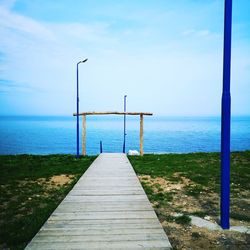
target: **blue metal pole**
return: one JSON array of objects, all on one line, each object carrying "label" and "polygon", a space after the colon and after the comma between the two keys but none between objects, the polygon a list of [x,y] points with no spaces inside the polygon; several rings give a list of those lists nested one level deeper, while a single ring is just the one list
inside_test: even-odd
[{"label": "blue metal pole", "polygon": [[77,138],[77,143],[76,141],[77,146],[76,144],[77,149],[76,158],[79,158],[79,85],[78,78],[79,80],[78,73],[78,66],[80,63],[84,63],[89,59],[84,59],[83,61],[79,61],[77,64],[77,136],[76,134]]},{"label": "blue metal pole", "polygon": [[223,67],[223,82],[222,105],[221,130],[221,227],[224,229],[230,229],[230,133],[231,107],[230,84],[230,78],[231,56],[231,37],[232,15],[232,0],[225,0],[224,26],[224,44]]},{"label": "blue metal pole", "polygon": [[[126,151],[125,149],[126,147],[126,114],[124,114],[124,136],[123,149],[123,153],[127,152]],[[126,99],[127,95],[125,95],[124,98],[124,112],[126,112]]]},{"label": "blue metal pole", "polygon": [[102,141],[100,141],[100,153],[104,152],[103,151],[102,145]]},{"label": "blue metal pole", "polygon": [[79,90],[78,75],[78,66],[80,62],[78,62],[77,65],[77,152],[76,157],[79,158]]}]

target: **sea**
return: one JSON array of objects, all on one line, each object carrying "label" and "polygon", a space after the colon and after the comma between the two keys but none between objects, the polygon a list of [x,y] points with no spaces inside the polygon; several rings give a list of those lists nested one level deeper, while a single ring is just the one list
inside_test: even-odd
[{"label": "sea", "polygon": [[[76,154],[76,117],[70,116],[0,116],[0,155],[30,154],[37,154],[41,155],[50,154]],[[176,117],[154,116],[144,116],[144,153],[179,153],[202,152],[220,152],[220,140],[221,126],[220,117]],[[95,155],[100,153],[100,141],[102,141],[103,152],[122,152],[123,148],[123,133],[124,129],[123,116],[87,116],[87,123],[86,146],[88,155]],[[234,116],[231,121],[231,151],[237,151],[250,150],[250,116]],[[139,151],[139,136],[140,122],[139,117],[126,116],[126,153],[130,150],[135,150]],[[82,123],[80,118],[80,129]]]}]

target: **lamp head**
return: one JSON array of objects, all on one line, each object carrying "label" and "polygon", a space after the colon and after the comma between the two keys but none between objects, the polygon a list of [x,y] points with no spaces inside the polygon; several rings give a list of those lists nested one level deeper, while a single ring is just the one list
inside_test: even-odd
[{"label": "lamp head", "polygon": [[78,62],[78,64],[83,63],[84,63],[89,59],[87,58],[83,60]]}]

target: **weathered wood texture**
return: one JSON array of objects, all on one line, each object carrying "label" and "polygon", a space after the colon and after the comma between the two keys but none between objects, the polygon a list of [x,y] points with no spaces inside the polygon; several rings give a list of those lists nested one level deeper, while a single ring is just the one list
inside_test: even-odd
[{"label": "weathered wood texture", "polygon": [[70,192],[53,213],[37,234],[28,245],[25,249],[131,249],[172,249],[169,241],[137,177],[128,159],[125,154],[101,154],[92,164]]},{"label": "weathered wood texture", "polygon": [[144,137],[143,134],[144,136],[143,128],[144,124],[143,126],[143,116],[141,113],[140,118],[140,154],[142,157],[144,153],[143,148]]},{"label": "weathered wood texture", "polygon": [[84,155],[85,157],[86,153],[86,115],[83,115],[82,120],[82,155]]},{"label": "weathered wood texture", "polygon": [[[94,112],[82,112],[78,114],[79,116],[84,115],[142,115],[140,114],[145,115],[152,116],[153,114],[154,113],[144,112],[124,112],[110,111],[102,112],[98,112],[92,111]],[[74,116],[77,116],[77,113],[73,113]]]}]

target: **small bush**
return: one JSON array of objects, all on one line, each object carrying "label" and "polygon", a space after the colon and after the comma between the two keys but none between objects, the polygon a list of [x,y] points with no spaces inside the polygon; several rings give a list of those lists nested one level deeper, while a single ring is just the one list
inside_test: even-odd
[{"label": "small bush", "polygon": [[184,215],[177,217],[175,220],[175,222],[178,224],[185,225],[189,225],[191,221],[191,218],[190,217],[186,215]]}]

